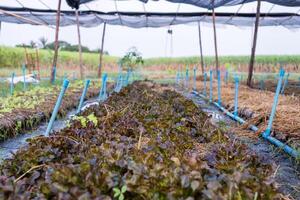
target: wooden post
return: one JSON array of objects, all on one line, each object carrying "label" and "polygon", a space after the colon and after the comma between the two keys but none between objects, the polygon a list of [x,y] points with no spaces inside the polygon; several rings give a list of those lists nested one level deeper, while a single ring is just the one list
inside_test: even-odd
[{"label": "wooden post", "polygon": [[54,55],[52,67],[51,72],[51,77],[50,79],[51,83],[54,83],[54,79],[56,68],[58,55],[59,43],[58,39],[59,35],[60,18],[61,8],[61,0],[58,0],[58,6],[56,18],[56,25],[55,40]]},{"label": "wooden post", "polygon": [[202,43],[201,32],[201,28],[200,21],[198,21],[198,25],[199,39],[200,54],[200,60],[201,66],[202,74],[203,76],[205,72],[204,69],[204,65],[203,54]]},{"label": "wooden post", "polygon": [[78,43],[79,59],[80,74],[80,78],[83,79],[84,77],[84,73],[82,59],[82,50],[81,39],[80,30],[79,15],[78,9],[77,8],[75,12],[76,16],[77,29],[78,39]]},{"label": "wooden post", "polygon": [[254,33],[253,42],[251,53],[250,61],[248,71],[247,85],[250,87],[252,87],[252,79],[254,67],[255,60],[255,56],[257,40],[258,31],[260,15],[261,0],[258,0],[257,3],[257,8],[256,17]]},{"label": "wooden post", "polygon": [[215,20],[215,15],[214,4],[214,0],[212,0],[212,13],[213,25],[214,39],[215,55],[216,69],[216,73],[219,69],[219,61],[218,56],[217,41],[216,27]]},{"label": "wooden post", "polygon": [[106,22],[104,22],[103,29],[102,40],[100,52],[100,57],[98,69],[98,78],[101,78],[102,70],[103,55],[104,47],[105,38],[106,26]]}]

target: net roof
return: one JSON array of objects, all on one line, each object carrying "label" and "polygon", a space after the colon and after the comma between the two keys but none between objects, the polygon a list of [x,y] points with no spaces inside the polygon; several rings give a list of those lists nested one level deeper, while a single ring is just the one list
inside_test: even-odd
[{"label": "net roof", "polygon": [[[256,1],[258,0],[166,0],[173,3],[183,3],[210,9],[213,7],[230,6],[247,3]],[[263,1],[278,5],[285,6],[291,6],[293,7],[300,6],[300,0],[263,0]],[[97,0],[66,0],[67,2],[71,7],[78,8],[80,4],[86,3],[88,2],[95,1]],[[139,0],[145,3],[146,3],[150,0]]]},{"label": "net roof", "polygon": [[[182,3],[170,3],[171,0],[150,1],[145,4],[138,0],[123,1],[113,0],[81,0],[80,3],[88,3],[82,5],[79,10],[80,15],[79,19],[81,27],[95,27],[105,22],[110,25],[120,25],[133,28],[152,27],[162,27],[183,24],[194,24],[198,22],[212,23],[212,14],[210,10],[206,8],[202,8]],[[49,0],[2,0],[0,3],[0,22],[37,25],[54,26],[56,22],[56,13],[57,1]],[[267,3],[263,3],[260,24],[260,26],[283,26],[287,28],[300,28],[300,10],[297,6],[296,8],[277,6]],[[253,2],[248,4],[243,4],[236,6],[218,8],[216,11],[216,23],[223,25],[231,25],[243,27],[253,26],[256,16],[255,9],[257,3]],[[75,11],[68,6],[68,2],[72,6],[76,5],[76,1],[72,0],[63,0],[62,4],[61,21],[60,26],[67,26],[76,25],[76,20]],[[241,0],[226,0],[227,4],[223,5],[236,4]],[[289,5],[296,4],[299,0],[285,0]],[[215,3],[226,2],[223,0],[215,0]],[[208,0],[198,0],[197,2],[211,2]],[[140,9],[127,9],[132,8],[128,5],[134,5],[131,7]],[[251,2],[248,0],[244,0],[244,2]],[[270,1],[278,1],[276,0],[267,0]],[[252,9],[249,8],[252,4]],[[189,0],[183,1],[188,2]]]},{"label": "net roof", "polygon": [[[121,25],[134,28],[151,27],[161,27],[182,24],[201,22],[211,23],[212,19],[212,12],[182,13],[155,13],[149,12],[145,13],[141,12],[103,12],[88,10],[90,11],[80,11],[80,25],[84,27],[95,27],[105,22],[111,25]],[[14,8],[0,7],[0,11],[6,11],[0,15],[0,21],[10,23],[40,25],[55,25],[56,21],[56,11],[54,10],[31,9],[27,8]],[[300,28],[300,15],[293,13],[262,13],[261,16],[263,20],[261,20],[260,26],[282,26],[296,28]],[[239,26],[253,26],[256,14],[254,13],[216,13],[216,23],[219,24]],[[74,11],[61,11],[61,20],[60,25],[65,26],[76,25],[76,17]]]}]

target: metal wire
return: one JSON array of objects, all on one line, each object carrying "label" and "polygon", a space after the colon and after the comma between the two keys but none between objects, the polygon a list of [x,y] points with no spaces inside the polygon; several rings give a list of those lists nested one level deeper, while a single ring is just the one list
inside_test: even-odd
[{"label": "metal wire", "polygon": [[[53,27],[49,25],[46,21],[37,16],[30,11],[29,10],[30,14],[31,14],[36,18],[44,23],[41,24],[45,23],[43,24],[48,27],[53,28]],[[21,7],[25,8],[24,4],[19,1],[20,0],[15,0]]]},{"label": "metal wire", "polygon": [[114,1],[116,12],[118,12],[118,16],[120,21],[120,24],[123,25],[122,19],[121,16],[118,11],[117,0],[114,0]]}]

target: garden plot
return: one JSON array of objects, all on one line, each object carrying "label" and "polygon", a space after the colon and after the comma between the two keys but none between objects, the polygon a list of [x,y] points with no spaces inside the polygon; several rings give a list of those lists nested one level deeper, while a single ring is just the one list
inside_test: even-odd
[{"label": "garden plot", "polygon": [[[25,130],[29,130],[35,127],[41,123],[49,119],[50,117],[60,91],[60,86],[41,87],[37,86],[32,89],[28,91],[24,92],[20,92],[8,97],[2,98],[0,100],[0,142],[8,138],[13,137]],[[79,99],[82,93],[83,85],[81,81],[71,83],[64,97],[63,102],[59,111],[59,116],[64,116],[69,110],[74,108],[78,105]],[[93,83],[87,93],[87,98],[95,97],[99,92],[100,84],[97,83]]]},{"label": "garden plot", "polygon": [[276,166],[265,164],[252,152],[237,140],[233,140],[220,130],[210,124],[208,116],[203,112],[190,100],[171,90],[149,82],[136,82],[132,85],[122,89],[120,93],[114,93],[102,104],[89,108],[69,122],[68,127],[47,137],[37,137],[30,140],[29,146],[18,151],[12,159],[4,161],[0,168],[1,177],[0,182],[1,197],[9,199],[51,198],[58,199],[125,199],[169,199],[281,199],[286,198],[278,190],[273,178]]},{"label": "garden plot", "polygon": [[[247,129],[248,125],[253,124],[258,126],[259,130],[257,134],[249,133],[247,134],[255,137],[262,132],[266,130],[274,99],[274,93],[269,91],[261,91],[254,89],[249,88],[246,86],[241,85],[239,88],[238,102],[239,108],[239,115],[247,120],[247,125],[243,125],[241,128]],[[300,111],[300,98],[295,96],[285,95],[280,95],[275,118],[274,119],[272,136],[289,144],[297,149],[300,149]],[[222,103],[229,111],[233,111],[234,106],[234,102],[235,88],[234,84],[228,83],[227,85],[222,81],[221,94]],[[213,86],[213,97],[217,102],[217,83],[218,82],[214,81]],[[197,81],[197,90],[203,93],[204,83],[200,81]],[[207,88],[207,95],[209,98],[209,80],[206,84]],[[238,130],[238,132],[243,134],[245,131]]]}]

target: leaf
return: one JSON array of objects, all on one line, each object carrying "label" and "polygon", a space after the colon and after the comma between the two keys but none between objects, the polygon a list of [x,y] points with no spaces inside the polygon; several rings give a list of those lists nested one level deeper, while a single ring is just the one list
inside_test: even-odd
[{"label": "leaf", "polygon": [[124,200],[124,195],[122,194],[121,193],[118,199],[120,200]]},{"label": "leaf", "polygon": [[127,190],[127,186],[125,184],[121,189],[121,193],[125,193]]},{"label": "leaf", "polygon": [[113,188],[114,193],[114,197],[116,197],[120,195],[121,193],[120,189],[116,188]]}]

